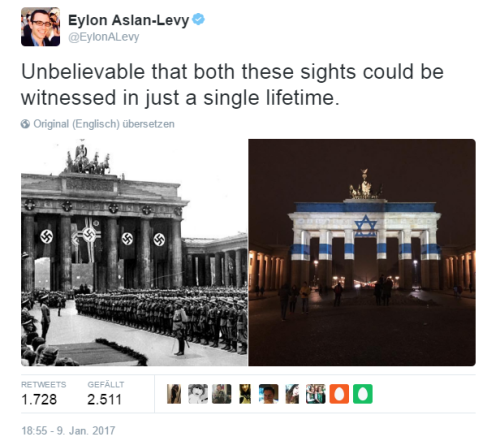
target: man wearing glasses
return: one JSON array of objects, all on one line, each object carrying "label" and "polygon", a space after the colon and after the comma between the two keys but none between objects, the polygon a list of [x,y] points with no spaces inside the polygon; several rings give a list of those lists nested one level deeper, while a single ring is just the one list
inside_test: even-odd
[{"label": "man wearing glasses", "polygon": [[25,36],[21,38],[21,42],[23,46],[36,46],[40,47],[47,46],[53,46],[50,41],[48,37],[50,34],[52,23],[49,16],[49,13],[43,10],[35,10],[31,15],[31,19],[29,23],[31,31],[27,36],[25,31]]}]

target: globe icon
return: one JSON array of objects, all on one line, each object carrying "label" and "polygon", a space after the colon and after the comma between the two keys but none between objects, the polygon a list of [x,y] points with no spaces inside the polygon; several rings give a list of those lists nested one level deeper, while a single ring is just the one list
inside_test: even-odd
[{"label": "globe icon", "polygon": [[25,119],[21,121],[21,127],[25,129],[29,128],[30,126],[30,122],[26,119]]}]

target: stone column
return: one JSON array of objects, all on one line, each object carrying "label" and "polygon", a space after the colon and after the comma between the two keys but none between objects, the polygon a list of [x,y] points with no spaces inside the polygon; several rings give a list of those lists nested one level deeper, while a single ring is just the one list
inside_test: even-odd
[{"label": "stone column", "polygon": [[240,289],[243,285],[242,266],[242,250],[238,248],[235,252],[235,260],[236,280],[236,287]]},{"label": "stone column", "polygon": [[222,286],[222,253],[218,252],[215,255],[215,264],[214,262],[215,270],[215,286]]},{"label": "stone column", "polygon": [[172,219],[172,227],[173,245],[172,262],[173,278],[172,276],[173,283],[172,288],[180,288],[182,285],[182,274],[183,270],[182,265],[182,250],[181,227],[181,220]]},{"label": "stone column", "polygon": [[256,251],[250,251],[251,257],[251,267],[250,271],[251,271],[250,283],[249,288],[250,286],[250,292],[254,292],[257,285],[257,281],[258,255]]},{"label": "stone column", "polygon": [[469,289],[469,285],[471,281],[470,274],[470,253],[466,253],[465,256],[465,285],[464,290],[468,290]]},{"label": "stone column", "polygon": [[354,247],[354,233],[352,229],[345,229],[344,232],[345,236],[344,243],[344,257],[345,279],[345,290],[352,290],[354,287],[353,273],[354,267],[354,258],[355,254]]},{"label": "stone column", "polygon": [[193,260],[193,256],[187,253],[186,258],[186,268],[187,276],[186,278],[187,282],[187,286],[193,286],[195,285],[194,281]]},{"label": "stone column", "polygon": [[150,262],[151,252],[150,245],[151,247],[150,236],[150,219],[141,219],[140,223],[138,259],[139,273],[139,289],[150,289],[151,285],[151,273]]},{"label": "stone column", "polygon": [[432,290],[439,290],[440,285],[439,270],[439,261],[441,258],[440,251],[439,247],[437,243],[437,228],[430,228],[428,234],[428,252],[429,272],[429,288]]},{"label": "stone column", "polygon": [[450,264],[450,260],[451,259],[447,258],[445,260],[445,272],[446,274],[444,279],[446,283],[445,289],[450,289],[450,281],[451,275]]},{"label": "stone column", "polygon": [[230,268],[229,263],[230,259],[230,255],[229,251],[225,251],[227,252],[224,252],[224,273],[225,287],[229,287],[230,285]]},{"label": "stone column", "polygon": [[208,253],[205,256],[205,285],[208,286],[212,286],[212,281],[211,262],[211,257]]},{"label": "stone column", "polygon": [[166,270],[167,276],[165,279],[165,284],[167,289],[171,288],[173,285],[173,238],[172,220],[168,219],[167,222],[167,255]]},{"label": "stone column", "polygon": [[463,288],[464,286],[464,257],[463,255],[459,255],[458,260],[458,266],[459,282],[459,286],[460,284]]},{"label": "stone column", "polygon": [[[318,276],[319,284],[328,289],[331,288],[332,282],[331,276],[332,256],[332,234],[330,230],[321,229],[320,232],[319,249],[318,272]],[[329,278],[328,273],[331,273]],[[327,269],[330,268],[330,271]]]},{"label": "stone column", "polygon": [[476,252],[475,250],[471,252],[472,256],[472,269],[471,280],[473,285],[473,289],[475,292],[476,286]]},{"label": "stone column", "polygon": [[204,256],[199,255],[198,257],[197,255],[198,263],[198,278],[199,286],[205,286],[205,263]]},{"label": "stone column", "polygon": [[23,215],[22,234],[21,242],[22,244],[22,248],[21,253],[26,252],[29,256],[21,261],[22,269],[22,284],[21,288],[23,292],[32,292],[35,288],[35,259],[36,255],[35,242],[35,220],[34,215],[30,214],[28,215]]},{"label": "stone column", "polygon": [[294,229],[294,243],[292,247],[292,284],[294,284],[300,288],[304,281],[310,284],[309,275],[310,253],[310,233],[307,231],[299,229]]},{"label": "stone column", "polygon": [[429,239],[429,230],[423,230],[420,235],[420,242],[421,250],[420,254],[421,272],[421,285],[423,289],[430,289],[430,267],[429,254],[430,250]]},{"label": "stone column", "polygon": [[267,257],[266,255],[266,290],[271,290],[272,288],[271,284],[272,274],[272,257],[268,255]]},{"label": "stone column", "polygon": [[266,285],[265,284],[265,269],[266,271],[265,264],[265,258],[264,254],[260,253],[258,254],[259,264],[259,269],[258,284],[259,288],[261,288]]},{"label": "stone column", "polygon": [[71,245],[71,216],[60,216],[60,263],[61,267],[60,278],[60,287],[63,292],[67,292],[72,290],[72,268]]},{"label": "stone column", "polygon": [[286,263],[285,259],[280,259],[280,279],[282,284],[283,284],[288,281],[286,269],[285,264]]},{"label": "stone column", "polygon": [[459,285],[458,284],[459,280],[458,271],[458,257],[456,256],[452,256],[451,259],[452,259],[453,269],[453,286]]},{"label": "stone column", "polygon": [[379,279],[382,275],[387,276],[387,243],[386,232],[385,228],[377,230],[377,254],[378,274]]},{"label": "stone column", "polygon": [[277,258],[275,257],[271,257],[271,289],[274,290],[276,289],[277,282],[278,280],[276,276],[277,276]]},{"label": "stone column", "polygon": [[407,229],[408,230],[400,231],[398,236],[399,242],[399,268],[400,286],[405,289],[411,290],[413,286],[412,269],[412,261],[411,238],[411,230]]},{"label": "stone column", "polygon": [[282,284],[280,278],[280,265],[281,261],[278,257],[274,257],[273,264],[274,284],[273,288],[278,290],[281,288]]},{"label": "stone column", "polygon": [[106,288],[110,290],[114,290],[118,289],[118,246],[117,239],[118,231],[117,218],[109,217],[107,220],[107,227],[105,232],[107,237],[107,267],[106,269],[107,273],[106,277],[107,281],[106,284]]}]

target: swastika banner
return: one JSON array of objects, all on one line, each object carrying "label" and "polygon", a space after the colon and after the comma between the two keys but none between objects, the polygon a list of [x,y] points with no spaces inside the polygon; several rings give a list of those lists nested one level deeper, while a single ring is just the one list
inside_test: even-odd
[{"label": "swastika banner", "polygon": [[163,261],[167,259],[168,243],[167,244],[168,232],[168,220],[164,219],[156,219],[151,222],[151,243],[152,257],[157,261]]},{"label": "swastika banner", "polygon": [[82,263],[98,263],[102,261],[104,248],[104,233],[103,228],[104,226],[103,219],[99,217],[92,217],[76,216],[77,236],[72,238],[72,243],[75,244],[77,238]]},{"label": "swastika banner", "polygon": [[57,226],[57,216],[51,215],[39,214],[37,217],[37,225],[35,237],[36,241],[37,258],[49,257],[50,258],[56,257],[57,253],[57,235],[58,231]]},{"label": "swastika banner", "polygon": [[118,240],[119,248],[119,259],[136,259],[136,249],[138,237],[138,231],[137,220],[133,218],[120,218],[119,223],[119,231]]}]

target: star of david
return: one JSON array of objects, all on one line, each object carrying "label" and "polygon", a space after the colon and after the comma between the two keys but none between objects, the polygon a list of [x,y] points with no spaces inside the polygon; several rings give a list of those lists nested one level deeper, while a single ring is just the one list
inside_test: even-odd
[{"label": "star of david", "polygon": [[[376,232],[374,228],[377,223],[377,221],[370,221],[370,220],[366,214],[362,220],[363,221],[355,221],[356,227],[357,225],[358,230],[355,231],[355,236],[360,237],[376,237]],[[364,224],[368,224],[370,228],[365,235],[362,229]]]}]

